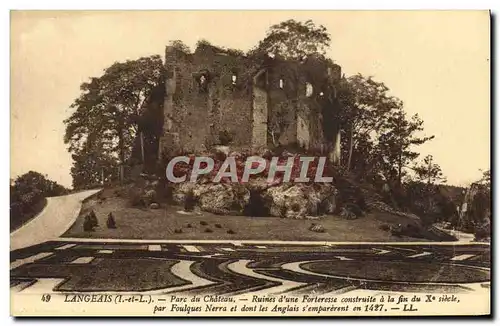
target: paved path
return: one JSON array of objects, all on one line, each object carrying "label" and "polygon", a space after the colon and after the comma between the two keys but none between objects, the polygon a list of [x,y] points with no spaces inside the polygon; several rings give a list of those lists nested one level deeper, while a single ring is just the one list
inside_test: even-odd
[{"label": "paved path", "polygon": [[47,204],[43,211],[23,226],[11,233],[10,236],[11,250],[16,250],[55,239],[62,235],[75,221],[81,208],[81,204],[83,200],[99,191],[99,189],[95,190],[89,190],[65,196],[47,198]]}]

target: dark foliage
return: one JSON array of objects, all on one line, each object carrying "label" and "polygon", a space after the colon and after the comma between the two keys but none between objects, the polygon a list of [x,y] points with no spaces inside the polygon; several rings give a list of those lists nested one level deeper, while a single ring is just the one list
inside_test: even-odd
[{"label": "dark foliage", "polygon": [[94,224],[88,213],[87,215],[85,215],[83,226],[84,231],[89,232],[94,231]]},{"label": "dark foliage", "polygon": [[111,229],[115,229],[116,227],[116,222],[112,213],[110,212],[109,214],[106,222],[107,228]]},{"label": "dark foliage", "polygon": [[95,210],[91,210],[89,214],[88,215],[93,226],[94,227],[95,227],[99,226],[97,217],[94,211]]},{"label": "dark foliage", "polygon": [[69,190],[55,182],[47,179],[46,176],[34,171],[30,171],[14,180],[10,187],[10,216],[11,230],[15,229],[37,214],[43,209],[46,197],[60,196],[67,194]]}]

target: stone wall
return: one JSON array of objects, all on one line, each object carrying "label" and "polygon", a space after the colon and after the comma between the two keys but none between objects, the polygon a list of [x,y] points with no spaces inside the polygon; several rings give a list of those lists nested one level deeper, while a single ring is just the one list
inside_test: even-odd
[{"label": "stone wall", "polygon": [[241,57],[230,56],[209,46],[198,47],[194,55],[187,55],[170,47],[166,49],[166,93],[164,106],[165,118],[164,125],[166,126],[162,143],[162,151],[198,152],[219,143],[219,134],[223,131],[229,132],[233,138],[232,144],[236,146],[249,146],[252,142],[252,95],[249,87],[245,87],[248,81],[240,76],[246,65],[245,58]]},{"label": "stone wall", "polygon": [[[237,147],[260,148],[272,145],[272,140],[268,131],[270,127],[279,124],[283,126],[279,133],[279,145],[288,145],[297,144],[306,149],[321,147],[325,145],[324,129],[323,110],[320,93],[329,76],[340,74],[340,67],[313,66],[310,61],[304,63],[275,60],[263,66],[257,66],[249,59],[241,55],[236,55],[209,45],[202,45],[192,54],[188,54],[171,47],[166,48],[166,64],[163,134],[160,141],[160,152],[193,152],[202,151],[220,143],[219,134],[225,130],[233,137],[231,145]],[[309,90],[305,90],[308,83]]]}]

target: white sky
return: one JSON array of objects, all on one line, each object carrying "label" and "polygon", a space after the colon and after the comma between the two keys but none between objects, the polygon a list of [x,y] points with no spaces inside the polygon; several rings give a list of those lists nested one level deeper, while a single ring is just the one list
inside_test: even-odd
[{"label": "white sky", "polygon": [[291,18],[299,20],[311,19],[318,24],[323,24],[332,35],[332,46],[328,55],[341,65],[346,76],[361,72],[385,83],[395,95],[402,99],[409,114],[418,113],[425,122],[426,133],[435,135],[436,139],[420,147],[421,155],[432,154],[451,184],[464,184],[480,178],[480,170],[489,168],[490,152],[489,13],[484,11],[480,12],[359,12],[272,12],[268,11],[250,12],[159,12],[153,12],[117,12],[43,13],[19,12],[11,14],[11,177],[33,170],[47,174],[50,178],[67,186],[71,185],[70,169],[71,158],[63,142],[64,126],[62,121],[70,115],[69,106],[79,94],[79,85],[92,76],[99,76],[104,68],[117,61],[164,53],[164,47],[170,40],[181,39],[192,48],[198,39],[204,38],[216,45],[247,50],[263,38],[270,25]]}]

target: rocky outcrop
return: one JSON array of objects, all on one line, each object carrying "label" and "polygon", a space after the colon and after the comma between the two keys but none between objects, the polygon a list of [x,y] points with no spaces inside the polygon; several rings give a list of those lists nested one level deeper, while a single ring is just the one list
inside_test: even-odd
[{"label": "rocky outcrop", "polygon": [[189,196],[192,196],[193,190],[195,189],[196,185],[195,183],[187,182],[182,182],[184,183],[174,184],[172,188],[172,200],[175,204],[184,206],[186,202],[187,201]]},{"label": "rocky outcrop", "polygon": [[[238,215],[243,214],[244,209],[248,204],[250,200],[250,191],[240,184],[232,183],[225,184],[223,183],[186,183],[175,184],[172,194],[172,198],[175,204],[192,207],[198,206],[201,210],[221,215]],[[188,205],[185,204],[189,201]]]},{"label": "rocky outcrop", "polygon": [[154,203],[156,204],[157,202],[157,193],[155,189],[146,189],[143,195],[143,199],[146,206],[149,206]]},{"label": "rocky outcrop", "polygon": [[268,206],[270,215],[284,218],[301,219],[319,216],[325,214],[331,214],[335,208],[335,201],[336,189],[330,184],[305,185],[303,184],[282,184],[266,189],[262,194],[263,201]]},{"label": "rocky outcrop", "polygon": [[248,184],[228,183],[183,183],[175,185],[172,194],[173,201],[177,204],[186,206],[186,201],[194,201],[193,206],[197,206],[203,211],[224,215],[237,215],[249,212],[248,207],[253,205],[262,206],[262,211],[267,215],[285,218],[299,219],[312,218],[326,214],[332,214],[336,207],[336,189],[330,184],[317,184],[311,185],[287,183],[269,183],[266,179],[260,178],[251,180]]},{"label": "rocky outcrop", "polygon": [[299,186],[295,186],[288,184],[283,184],[278,186],[269,188],[262,194],[263,200],[268,208],[270,215],[284,218],[303,219],[308,213],[308,200]]},{"label": "rocky outcrop", "polygon": [[229,215],[229,214],[236,215],[242,214],[244,209],[248,204],[250,199],[250,191],[243,186],[235,183],[231,184],[224,184],[221,183],[217,184],[204,184],[196,185],[193,190],[193,194],[201,210],[214,213],[214,214]]},{"label": "rocky outcrop", "polygon": [[326,231],[324,227],[320,224],[312,223],[312,224],[309,228],[309,230],[315,232],[320,233],[324,233]]}]

